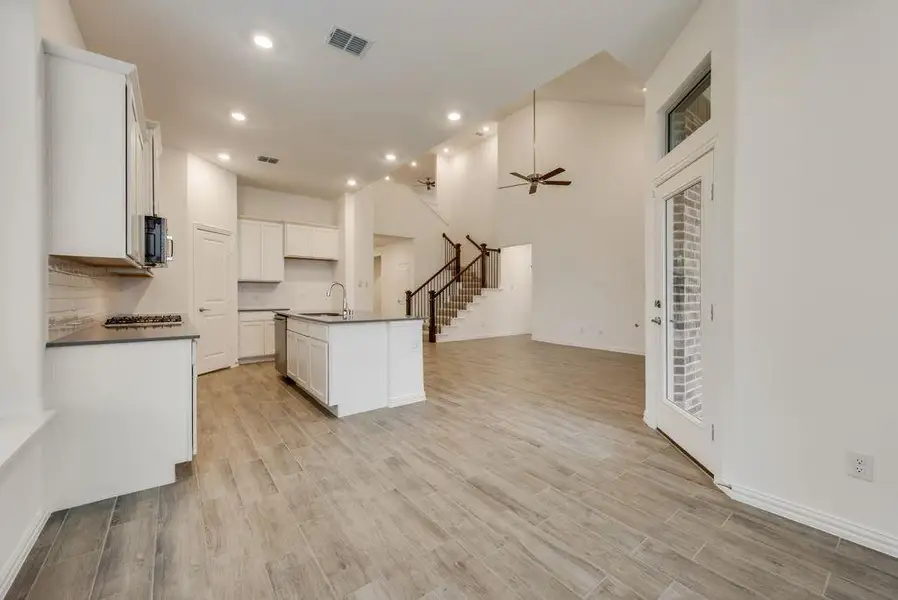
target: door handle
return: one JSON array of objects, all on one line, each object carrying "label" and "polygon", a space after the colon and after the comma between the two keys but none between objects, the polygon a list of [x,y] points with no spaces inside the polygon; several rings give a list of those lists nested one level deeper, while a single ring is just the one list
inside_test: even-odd
[{"label": "door handle", "polygon": [[662,320],[660,317],[656,317],[656,318],[651,319],[651,322],[655,324],[660,326],[662,324]]},{"label": "door handle", "polygon": [[201,312],[206,312],[210,309],[201,307],[201,308],[198,309],[200,313]]}]

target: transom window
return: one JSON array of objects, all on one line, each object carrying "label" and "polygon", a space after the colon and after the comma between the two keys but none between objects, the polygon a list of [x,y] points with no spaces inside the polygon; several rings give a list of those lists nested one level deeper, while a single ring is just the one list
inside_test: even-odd
[{"label": "transom window", "polygon": [[675,148],[711,118],[711,72],[709,71],[667,114],[667,151],[669,152]]}]

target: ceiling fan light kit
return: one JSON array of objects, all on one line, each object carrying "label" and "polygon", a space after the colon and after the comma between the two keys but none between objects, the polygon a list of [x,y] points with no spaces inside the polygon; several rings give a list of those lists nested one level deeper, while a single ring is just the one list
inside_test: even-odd
[{"label": "ceiling fan light kit", "polygon": [[536,169],[536,89],[533,92],[533,170],[531,174],[526,176],[518,172],[510,172],[512,176],[525,181],[522,183],[518,183],[499,187],[499,189],[504,189],[523,186],[529,186],[529,194],[535,194],[540,185],[567,186],[571,185],[572,181],[560,180],[550,180],[565,171],[564,167],[558,167],[546,173],[542,174],[538,173]]}]

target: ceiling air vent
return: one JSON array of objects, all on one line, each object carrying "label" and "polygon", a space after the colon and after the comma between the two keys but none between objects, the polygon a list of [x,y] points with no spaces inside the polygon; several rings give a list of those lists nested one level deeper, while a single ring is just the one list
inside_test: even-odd
[{"label": "ceiling air vent", "polygon": [[260,155],[256,158],[259,162],[271,164],[275,165],[279,163],[280,159],[262,155]]},{"label": "ceiling air vent", "polygon": [[327,44],[358,57],[361,57],[371,43],[367,40],[335,26],[330,33]]}]

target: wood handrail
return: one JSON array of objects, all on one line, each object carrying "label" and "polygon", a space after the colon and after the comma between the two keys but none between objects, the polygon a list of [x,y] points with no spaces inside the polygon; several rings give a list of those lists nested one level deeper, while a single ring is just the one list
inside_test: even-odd
[{"label": "wood handrail", "polygon": [[455,242],[452,241],[444,231],[442,234],[442,237],[451,244],[455,245]]},{"label": "wood handrail", "polygon": [[415,296],[430,283],[439,276],[442,272],[451,267],[455,265],[456,259],[452,259],[436,272],[427,280],[424,283],[411,293],[411,296]]},{"label": "wood handrail", "polygon": [[461,276],[475,265],[479,261],[481,261],[481,256],[478,256],[474,259],[466,266],[460,271],[445,285],[439,290],[431,293],[434,298],[439,297],[439,296],[454,283],[460,280]]},{"label": "wood handrail", "polygon": [[472,239],[470,235],[466,235],[466,239],[478,248],[481,252],[485,250],[488,252],[501,252],[501,248],[490,248],[483,244],[479,244],[474,240]]}]

